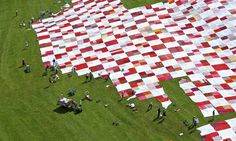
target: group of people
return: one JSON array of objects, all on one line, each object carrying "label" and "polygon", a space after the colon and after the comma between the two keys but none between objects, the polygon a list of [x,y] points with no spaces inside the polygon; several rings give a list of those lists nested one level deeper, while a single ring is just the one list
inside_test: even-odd
[{"label": "group of people", "polygon": [[77,102],[71,99],[66,98],[62,96],[59,98],[59,99],[57,104],[64,107],[71,109],[75,110],[74,111],[79,113],[83,111],[82,106],[82,102],[80,99],[80,103],[78,106]]},{"label": "group of people", "polygon": [[[93,100],[91,96],[89,95],[89,91],[86,91],[84,94],[84,98],[81,99],[79,104],[79,106],[75,100],[69,99],[65,97],[62,95],[60,96],[58,101],[57,104],[63,107],[67,107],[65,108],[76,110],[74,111],[79,113],[83,111],[82,105],[82,101],[86,100],[91,101]],[[68,95],[71,96],[75,95],[76,91],[75,89],[69,89]],[[73,93],[72,95],[70,94]]]},{"label": "group of people", "polygon": [[53,61],[53,66],[50,67],[49,65],[46,66],[45,71],[45,75],[49,74],[47,73],[51,71],[52,73],[53,71],[53,74],[49,76],[49,83],[52,83],[50,84],[55,83],[60,79],[58,75],[59,64],[58,63],[54,58]]},{"label": "group of people", "polygon": [[[62,97],[58,100],[58,104],[65,107],[75,110],[77,112],[81,112],[83,111],[82,106],[82,100],[85,100],[92,101],[92,97],[89,94],[89,92],[85,92],[85,96],[84,98],[80,100],[80,104],[79,105],[73,100]],[[58,70],[59,66],[58,62],[54,59],[53,60],[53,66],[51,66],[51,69],[48,65],[45,69],[45,72],[52,71],[54,71],[54,73],[52,77],[49,77],[49,82],[51,83],[55,83],[58,79],[59,81]],[[165,115],[166,117],[166,109],[164,109],[158,108],[157,111],[156,118],[158,119],[162,119]],[[194,115],[192,122],[193,123],[189,126],[190,130],[192,128],[198,127],[197,126],[199,123],[199,119],[195,116]],[[27,73],[31,72],[31,67],[28,65],[26,63],[24,59],[22,59],[22,66],[25,66],[25,72]],[[130,108],[132,110],[136,112],[138,112],[138,110],[137,106],[133,103],[128,103],[126,106]],[[91,81],[93,78],[92,73],[88,73],[90,74],[86,74],[86,82]],[[150,102],[147,107],[147,112],[153,109],[153,104],[154,103]],[[114,127],[119,125],[119,122],[113,122]],[[124,93],[122,93],[121,99],[125,98],[124,97]],[[213,111],[213,118],[214,120],[215,112],[215,111]],[[132,94],[135,95],[135,91],[133,89]],[[76,69],[72,68],[72,72],[74,71],[75,73],[75,70]]]}]

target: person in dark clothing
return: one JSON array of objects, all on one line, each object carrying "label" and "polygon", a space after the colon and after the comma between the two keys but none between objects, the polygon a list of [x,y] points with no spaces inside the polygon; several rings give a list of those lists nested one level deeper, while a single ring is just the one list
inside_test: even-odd
[{"label": "person in dark clothing", "polygon": [[93,76],[91,72],[89,74],[89,80],[90,82],[93,78]]},{"label": "person in dark clothing", "polygon": [[30,73],[31,72],[31,68],[30,65],[26,65],[25,69],[25,73]]},{"label": "person in dark clothing", "polygon": [[76,68],[74,67],[72,67],[72,73],[76,73]]},{"label": "person in dark clothing", "polygon": [[85,77],[86,77],[86,81],[84,82],[88,82],[89,78],[89,74],[87,73]]},{"label": "person in dark clothing", "polygon": [[212,116],[212,120],[214,120],[215,116],[215,110],[213,110]]},{"label": "person in dark clothing", "polygon": [[110,74],[109,72],[108,75],[105,80],[107,82],[109,80]]},{"label": "person in dark clothing", "polygon": [[26,64],[24,58],[22,60],[22,66],[25,66]]},{"label": "person in dark clothing", "polygon": [[112,125],[117,126],[119,125],[119,122],[112,122]]},{"label": "person in dark clothing", "polygon": [[135,95],[136,91],[134,90],[132,90],[132,95]]},{"label": "person in dark clothing", "polygon": [[18,15],[18,10],[16,8],[16,18]]},{"label": "person in dark clothing", "polygon": [[193,118],[192,128],[197,127],[198,123],[199,125],[199,120],[195,115]]}]

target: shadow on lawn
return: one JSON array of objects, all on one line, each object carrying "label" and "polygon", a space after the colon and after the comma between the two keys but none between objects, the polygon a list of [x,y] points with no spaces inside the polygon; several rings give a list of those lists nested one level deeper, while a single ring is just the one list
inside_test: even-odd
[{"label": "shadow on lawn", "polygon": [[55,109],[53,111],[60,114],[63,114],[74,111],[71,109],[69,109],[65,107],[59,106],[61,107],[58,107]]},{"label": "shadow on lawn", "polygon": [[158,124],[160,124],[166,119],[162,117],[160,118],[157,117],[153,119],[153,122],[156,122],[156,120]]},{"label": "shadow on lawn", "polygon": [[83,111],[81,110],[75,110],[71,109],[61,106],[59,107],[58,107],[55,109],[53,111],[59,114],[65,114],[69,112],[74,112],[75,115],[79,114]]}]

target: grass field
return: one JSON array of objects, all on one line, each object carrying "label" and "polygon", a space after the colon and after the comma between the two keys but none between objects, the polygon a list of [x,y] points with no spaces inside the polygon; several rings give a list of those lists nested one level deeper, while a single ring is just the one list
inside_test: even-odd
[{"label": "grass field", "polygon": [[163,1],[161,0],[122,0],[123,5],[127,8],[132,8],[146,5],[151,4],[157,3]]},{"label": "grass field", "polygon": [[[48,88],[48,79],[42,76],[44,69],[42,65],[39,48],[34,31],[19,28],[19,23],[23,20],[29,20],[31,16],[37,17],[41,10],[48,10],[59,11],[60,4],[56,4],[51,0],[1,0],[0,11],[0,106],[0,141],[6,141],[11,140],[24,141],[41,140],[45,141],[58,140],[101,141],[161,141],[168,141],[171,139],[175,141],[195,141],[200,140],[199,131],[188,131],[182,122],[186,118],[189,122],[195,114],[200,118],[200,125],[207,124],[210,119],[202,117],[201,113],[192,101],[184,95],[182,90],[178,86],[178,82],[176,79],[160,83],[172,100],[181,110],[176,113],[173,106],[168,107],[167,116],[164,121],[152,121],[155,117],[157,108],[161,105],[153,99],[141,102],[136,100],[134,101],[140,110],[136,113],[131,111],[125,107],[126,101],[118,102],[119,98],[116,89],[112,86],[106,88],[105,86],[112,83],[99,79],[85,84],[81,83],[86,79],[83,77],[60,75],[61,79],[54,85]],[[77,115],[72,112],[66,111],[60,108],[56,105],[56,101],[61,94],[66,94],[69,88],[77,88],[77,94],[71,98],[78,101],[83,95],[84,91],[89,90],[94,100],[91,102],[83,101],[84,111]],[[124,0],[123,4],[128,8],[156,2],[155,0]],[[26,62],[32,66],[32,73],[28,74],[24,73],[23,68],[19,68],[22,58],[25,58]],[[228,119],[236,116],[236,113],[221,116],[217,116],[216,121],[224,119]],[[145,112],[149,101],[154,101],[154,109],[149,112]],[[28,39],[30,48],[24,50],[24,44]],[[111,125],[113,121],[119,121],[120,125],[116,127]],[[18,17],[14,17],[16,8],[19,12]],[[103,108],[106,103],[112,105],[108,108]],[[183,131],[183,136],[177,135]],[[95,100],[102,100],[96,104]]]}]

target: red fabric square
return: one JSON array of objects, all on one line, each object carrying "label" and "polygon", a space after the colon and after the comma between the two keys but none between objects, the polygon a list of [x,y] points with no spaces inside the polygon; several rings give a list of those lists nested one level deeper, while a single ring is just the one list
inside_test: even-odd
[{"label": "red fabric square", "polygon": [[227,70],[230,68],[225,64],[217,64],[219,65],[214,65],[212,66],[216,71]]},{"label": "red fabric square", "polygon": [[211,124],[213,128],[217,131],[223,130],[231,127],[229,126],[231,125],[227,125],[229,124],[225,121],[222,121],[218,122]]}]

